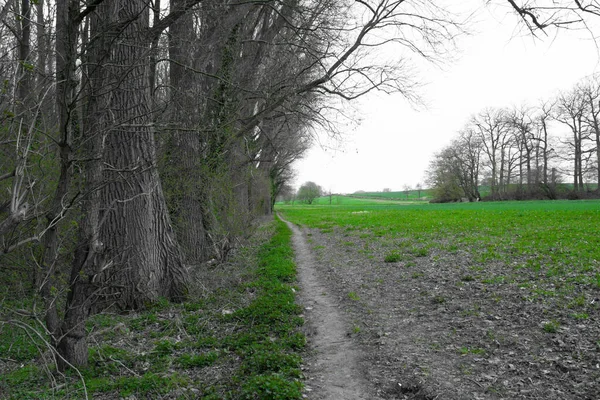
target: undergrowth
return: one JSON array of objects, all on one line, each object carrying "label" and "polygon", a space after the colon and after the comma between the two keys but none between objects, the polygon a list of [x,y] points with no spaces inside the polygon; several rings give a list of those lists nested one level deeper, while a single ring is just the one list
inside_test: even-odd
[{"label": "undergrowth", "polygon": [[[87,324],[90,347],[90,361],[88,367],[62,375],[47,361],[48,350],[31,340],[32,336],[17,325],[4,323],[0,325],[0,399],[79,399],[84,397],[107,399],[117,398],[224,399],[301,399],[302,393],[301,353],[305,345],[305,338],[298,328],[303,324],[299,306],[295,304],[294,287],[296,273],[290,244],[291,232],[283,222],[277,220],[259,230],[254,241],[240,250],[232,262],[215,267],[204,267],[195,274],[196,285],[189,302],[174,305],[162,299],[144,311],[130,314],[104,313],[91,317]],[[23,319],[22,323],[34,326],[34,322]]]}]

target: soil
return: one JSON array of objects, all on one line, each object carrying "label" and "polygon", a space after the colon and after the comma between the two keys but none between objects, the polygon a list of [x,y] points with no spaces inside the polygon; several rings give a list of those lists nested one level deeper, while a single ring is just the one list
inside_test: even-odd
[{"label": "soil", "polygon": [[[310,353],[306,360],[306,398],[314,399],[600,399],[600,341],[599,290],[587,297],[586,318],[577,319],[570,316],[574,312],[563,305],[529,299],[519,285],[509,283],[492,285],[473,278],[468,252],[460,250],[452,254],[429,254],[394,263],[384,262],[386,241],[366,241],[359,232],[347,232],[339,228],[327,233],[292,226],[299,273],[299,300],[304,307]],[[489,270],[499,277],[509,273],[510,265],[489,265]],[[549,322],[557,322],[556,331],[548,332],[544,327]]]},{"label": "soil", "polygon": [[305,386],[306,397],[317,400],[334,399],[360,400],[377,398],[365,378],[365,373],[360,361],[365,358],[360,348],[350,336],[351,330],[336,299],[323,284],[323,280],[316,267],[317,263],[301,230],[294,225],[286,221],[293,233],[293,244],[296,255],[300,292],[298,298],[299,302],[304,308],[306,324],[304,329],[311,349],[309,354],[304,363],[304,372],[308,379]]}]

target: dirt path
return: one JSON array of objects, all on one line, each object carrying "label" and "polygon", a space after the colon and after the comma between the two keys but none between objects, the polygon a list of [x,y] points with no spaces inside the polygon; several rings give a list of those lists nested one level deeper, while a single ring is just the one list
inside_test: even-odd
[{"label": "dirt path", "polygon": [[[423,243],[413,237],[380,235],[373,231],[333,227],[333,229],[294,229],[304,305],[314,309],[306,311],[306,321],[316,330],[308,338],[315,351],[314,359],[308,358],[307,385],[314,390],[308,393],[308,398],[323,399],[383,398],[389,400],[458,400],[469,399],[488,400],[505,399],[600,400],[600,352],[597,297],[598,287],[588,287],[587,304],[574,305],[575,298],[554,295],[532,298],[539,288],[527,286],[531,282],[541,282],[534,271],[520,269],[515,274],[514,263],[518,256],[512,253],[507,262],[479,263],[475,252],[465,244],[450,250],[445,237],[430,242],[426,252],[420,252]],[[386,254],[400,254],[399,262],[385,262]],[[549,321],[557,321],[558,328],[550,332],[546,327]],[[556,286],[543,284],[539,287],[550,292]],[[330,337],[330,332],[336,332],[336,338]]]},{"label": "dirt path", "polygon": [[356,342],[349,337],[351,329],[344,319],[342,313],[333,297],[323,284],[315,268],[316,262],[303,232],[297,226],[285,221],[293,233],[293,244],[296,255],[296,260],[300,288],[299,301],[305,310],[306,332],[311,355],[307,358],[305,374],[308,378],[306,385],[306,398],[317,400],[331,399],[341,400],[378,399],[373,394],[373,390],[369,387],[359,363],[361,354]]}]

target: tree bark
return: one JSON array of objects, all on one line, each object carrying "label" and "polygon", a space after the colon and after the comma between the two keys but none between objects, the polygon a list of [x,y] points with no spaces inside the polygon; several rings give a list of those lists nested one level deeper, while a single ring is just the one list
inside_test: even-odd
[{"label": "tree bark", "polygon": [[596,176],[598,185],[596,191],[600,192],[600,100],[599,102],[600,94],[600,88],[592,87],[593,83],[589,83],[585,94],[589,109],[588,125],[590,125],[593,135],[593,139],[595,143],[596,161],[596,169],[597,174]]},{"label": "tree bark", "polygon": [[574,156],[574,172],[573,170],[574,190],[577,191],[583,191],[582,168],[582,160],[581,127],[581,115],[577,115],[579,116],[573,118],[573,134]]},{"label": "tree bark", "polygon": [[48,56],[48,51],[46,33],[44,13],[44,0],[39,0],[35,3],[36,7],[36,34],[38,50],[37,53],[37,73],[38,87],[41,88],[43,87],[47,78],[46,71],[46,67]]},{"label": "tree bark", "polygon": [[600,193],[600,128],[595,134],[596,154],[596,159],[597,179],[597,186],[596,191]]},{"label": "tree bark", "polygon": [[18,48],[18,59],[19,63],[18,70],[19,77],[17,95],[20,108],[19,112],[27,123],[33,123],[28,116],[32,103],[31,89],[32,83],[32,73],[31,46],[31,9],[29,0],[22,0],[20,11],[20,34]]},{"label": "tree bark", "polygon": [[[172,133],[168,151],[169,155],[168,166],[169,175],[165,183],[170,191],[179,193],[173,201],[179,203],[171,207],[177,210],[174,216],[174,226],[178,235],[187,263],[195,264],[205,260],[209,254],[205,215],[203,183],[200,160],[202,156],[198,114],[198,83],[194,81],[194,74],[191,69],[194,65],[194,44],[195,40],[193,14],[189,13],[181,17],[176,24],[171,27],[169,33],[170,81],[171,93],[170,97],[171,117],[177,128]],[[171,0],[170,7],[174,10],[181,8],[186,0]]]},{"label": "tree bark", "polygon": [[[72,154],[73,127],[75,123],[73,119],[73,112],[75,107],[74,90],[76,86],[75,77],[76,60],[77,56],[78,25],[73,20],[78,11],[77,1],[71,0],[58,0],[56,4],[57,9],[56,13],[56,53],[57,89],[56,104],[58,112],[58,122],[59,138],[57,142],[60,158],[60,173],[49,211],[47,215],[47,221],[50,226],[43,238],[42,243],[43,252],[41,265],[44,276],[41,287],[41,292],[46,308],[46,326],[52,337],[53,344],[57,347],[59,353],[58,366],[59,370],[64,370],[69,363],[78,366],[87,364],[87,345],[85,341],[85,318],[80,318],[72,313],[71,293],[79,289],[72,280],[69,284],[69,296],[65,318],[61,325],[56,307],[56,300],[52,292],[54,284],[54,273],[58,255],[58,232],[56,222],[66,211],[63,207],[64,202],[70,187],[72,176],[71,160]],[[77,274],[72,270],[71,275]]]},{"label": "tree bark", "polygon": [[544,137],[543,142],[543,175],[542,177],[544,185],[548,186],[548,165],[549,161],[548,138],[548,132],[547,125],[545,117],[542,121],[542,125]]},{"label": "tree bark", "polygon": [[[124,1],[102,2],[96,11],[98,20],[96,28],[102,37],[95,65],[90,68],[91,79],[98,78],[91,90],[97,104],[103,106],[91,111],[92,120],[87,124],[91,135],[96,138],[102,137],[102,165],[89,165],[94,169],[102,168],[102,185],[88,188],[99,192],[98,240],[103,252],[104,265],[95,265],[96,280],[107,286],[103,295],[105,300],[115,302],[123,308],[140,308],[163,297],[178,301],[184,299],[186,292],[186,272],[182,262],[182,256],[173,231],[156,165],[156,151],[150,106],[149,70],[148,63],[150,43],[145,33],[149,25],[149,15],[145,0]],[[121,26],[123,30],[115,31],[113,26]]]}]

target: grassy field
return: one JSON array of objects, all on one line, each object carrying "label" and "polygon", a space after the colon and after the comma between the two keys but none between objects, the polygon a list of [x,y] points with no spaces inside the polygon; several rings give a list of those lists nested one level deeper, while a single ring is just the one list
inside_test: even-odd
[{"label": "grassy field", "polygon": [[373,237],[404,238],[411,243],[404,245],[427,249],[436,247],[451,251],[459,247],[468,248],[480,265],[485,266],[487,261],[505,261],[514,265],[515,279],[518,279],[518,269],[525,268],[539,272],[540,278],[588,284],[595,288],[600,289],[600,201],[549,201],[435,204],[399,204],[392,202],[361,201],[360,199],[342,198],[337,206],[279,206],[279,210],[293,222],[327,231],[336,226],[349,230],[360,230]]},{"label": "grassy field", "polygon": [[360,206],[368,204],[375,205],[395,205],[407,203],[414,203],[411,200],[407,201],[374,197],[370,198],[361,198],[348,196],[334,195],[330,198],[329,196],[325,196],[315,199],[312,205],[316,205],[327,206],[331,205],[340,206],[351,206],[356,205]]},{"label": "grassy field", "polygon": [[395,200],[410,200],[415,201],[424,200],[428,200],[432,198],[431,190],[427,189],[424,189],[420,191],[414,190],[409,190],[407,195],[406,191],[384,192],[361,192],[348,195],[357,198],[369,199],[370,198],[384,199]]},{"label": "grassy field", "polygon": [[[434,198],[434,190],[430,189],[423,189],[419,191],[412,189],[407,192],[406,191],[374,192],[359,192],[348,195],[350,197],[361,199],[374,199],[420,201],[428,201]],[[556,191],[561,195],[558,196],[564,199],[568,192],[573,191],[573,184],[567,183],[562,183],[557,185]],[[491,187],[488,185],[480,185],[478,188],[480,194],[483,199],[491,195]],[[506,188],[507,194],[518,192],[519,186],[518,184],[511,184]],[[585,192],[596,190],[597,184],[593,183],[589,183],[585,185]]]},{"label": "grassy field", "polygon": [[[415,393],[428,390],[428,398],[534,398],[567,399],[595,398],[600,387],[600,200],[588,201],[550,201],[436,204],[401,204],[352,201],[338,205],[279,206],[278,210],[290,221],[313,229],[311,239],[339,298],[347,299],[350,316],[371,356],[369,362],[372,379],[381,382],[411,382]],[[392,398],[397,392],[397,385],[383,391]]]}]

